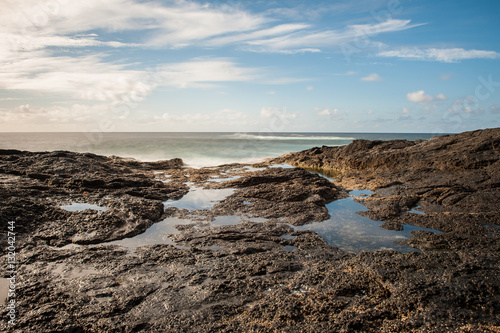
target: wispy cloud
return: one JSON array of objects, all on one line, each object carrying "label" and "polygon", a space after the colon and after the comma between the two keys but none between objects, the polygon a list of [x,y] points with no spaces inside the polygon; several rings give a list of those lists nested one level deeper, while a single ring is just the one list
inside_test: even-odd
[{"label": "wispy cloud", "polygon": [[[34,36],[3,33],[3,46],[10,50],[11,52],[18,51],[26,51],[42,49],[50,47],[82,48],[85,47],[110,47],[114,48],[131,47],[136,47],[140,46],[139,44],[129,43],[124,43],[116,41],[103,41],[97,40],[98,36],[92,35],[74,37],[62,36],[40,36],[32,37]],[[9,46],[4,44],[9,43]]]},{"label": "wispy cloud", "polygon": [[[271,79],[260,75],[259,69],[245,68],[226,60],[207,60],[159,65],[157,76],[161,82],[144,82],[144,76],[149,75],[143,70],[131,69],[131,64],[113,62],[103,50],[88,50],[89,47],[108,49],[125,47],[136,48],[178,48],[190,45],[213,47],[237,43],[248,47],[254,51],[276,52],[288,54],[320,52],[322,47],[336,46],[353,38],[403,30],[414,27],[409,20],[388,20],[380,23],[353,25],[337,30],[320,30],[307,23],[281,23],[263,13],[250,13],[239,6],[223,5],[206,5],[189,1],[143,2],[135,0],[110,0],[103,3],[97,0],[89,0],[85,2],[60,1],[20,0],[5,3],[0,14],[1,25],[0,34],[0,64],[7,69],[0,73],[0,88],[10,90],[26,90],[65,94],[78,98],[103,101],[130,100],[137,101],[148,95],[158,85],[181,87],[206,87],[217,82],[251,81],[261,77],[263,83],[280,84],[300,81],[305,79],[275,77]],[[128,41],[113,40],[114,33],[132,30],[142,32]],[[85,48],[84,55],[56,52],[56,48]]]},{"label": "wispy cloud", "polygon": [[295,119],[298,117],[299,113],[297,112],[289,112],[285,109],[273,107],[263,107],[260,112],[260,117],[263,118],[276,118],[284,120]]},{"label": "wispy cloud", "polygon": [[339,111],[337,108],[332,109],[328,108],[323,108],[325,109],[319,109],[319,112],[317,112],[317,115],[322,117],[329,116],[334,116],[338,115]]},{"label": "wispy cloud", "polygon": [[217,83],[226,82],[242,82],[254,80],[262,76],[259,69],[245,68],[227,59],[195,60],[158,66],[151,72],[144,70],[131,70],[127,64],[122,64],[105,61],[104,55],[95,55],[75,57],[63,56],[53,57],[47,51],[22,52],[23,57],[15,60],[11,60],[8,68],[0,73],[0,89],[21,90],[50,93],[57,93],[81,99],[116,102],[138,102],[151,93],[153,89],[159,86],[169,86],[181,88],[193,87],[202,88],[210,87]]},{"label": "wispy cloud", "polygon": [[303,49],[319,49],[322,47],[331,47],[340,46],[344,43],[348,43],[359,37],[368,38],[383,33],[395,32],[412,28],[421,24],[410,24],[412,20],[402,20],[390,19],[385,22],[359,25],[350,25],[343,29],[318,31],[319,30],[308,30],[300,31],[272,38],[254,40],[246,42],[256,51],[281,52],[288,50]]},{"label": "wispy cloud", "polygon": [[500,107],[496,105],[490,105],[490,112],[494,114],[500,114]]},{"label": "wispy cloud", "polygon": [[195,60],[187,62],[165,65],[158,68],[160,77],[162,78],[160,85],[176,86],[180,88],[193,87],[209,87],[218,82],[242,82],[255,80],[263,75],[257,69],[240,67],[233,62],[226,59],[214,59],[210,60]]},{"label": "wispy cloud", "polygon": [[305,29],[310,28],[310,25],[301,23],[295,24],[281,24],[273,27],[261,29],[259,30],[245,33],[241,33],[228,36],[218,37],[208,41],[207,44],[211,46],[217,46],[224,45],[232,43],[243,42],[260,39],[264,38],[288,34],[297,31]]},{"label": "wispy cloud", "polygon": [[129,70],[126,65],[106,62],[103,55],[92,55],[76,57],[62,56],[55,57],[46,51],[19,52],[17,59],[9,59],[9,64],[0,74],[0,89],[15,90],[25,90],[37,92],[60,93],[76,98],[102,101],[133,100],[138,101],[149,94],[154,85],[144,82],[145,72]]},{"label": "wispy cloud", "polygon": [[[27,39],[34,45],[75,46],[96,45],[123,46],[119,41],[99,41],[97,36],[76,39],[68,37],[84,32],[93,32],[97,31],[110,33],[125,31],[143,31],[132,45],[147,45],[153,47],[180,47],[226,35],[247,32],[252,32],[247,38],[257,38],[284,33],[306,27],[302,24],[278,25],[264,30],[264,24],[272,20],[261,14],[252,14],[230,5],[218,6],[204,5],[188,1],[167,1],[161,4],[154,2],[144,2],[133,0],[109,0],[104,3],[97,0],[89,0],[84,2],[66,1],[18,0],[20,1],[3,3],[0,18],[2,25],[0,32],[10,38]],[[231,42],[231,38],[227,37],[226,43]]]},{"label": "wispy cloud", "polygon": [[449,63],[463,61],[461,60],[476,59],[493,59],[500,58],[500,53],[494,51],[476,50],[466,50],[462,48],[453,48],[443,49],[431,48],[427,49],[409,48],[403,48],[397,50],[385,51],[378,53],[378,56],[401,58],[413,60],[436,61]]},{"label": "wispy cloud", "polygon": [[6,110],[0,110],[0,120],[7,122],[11,121],[16,122],[21,121],[27,123],[71,123],[75,122],[80,123],[88,122],[105,116],[109,118],[111,109],[108,105],[100,104],[91,106],[82,104],[75,104],[69,107],[56,106],[46,107],[39,107],[28,104],[24,104],[14,108]]},{"label": "wispy cloud", "polygon": [[[221,82],[241,82],[262,79],[262,83],[281,84],[301,81],[305,79],[288,78],[273,74],[271,78],[261,74],[261,69],[242,67],[226,59],[194,60],[178,63],[158,64],[152,81],[149,73],[126,61],[117,62],[111,60],[109,48],[147,48],[151,47],[176,48],[192,45],[212,47],[235,43],[246,44],[250,41],[271,39],[280,36],[285,36],[310,28],[309,24],[302,23],[278,24],[263,14],[253,14],[243,10],[238,6],[224,6],[204,5],[189,1],[143,2],[132,0],[109,0],[104,4],[96,0],[90,0],[86,2],[20,0],[15,2],[7,2],[0,13],[0,64],[5,69],[0,74],[0,89],[11,90],[26,90],[35,92],[63,94],[74,98],[103,101],[139,101],[152,92],[157,86],[164,85],[182,88],[189,87],[208,87]],[[141,31],[133,41],[113,40],[114,33],[130,30]],[[318,49],[300,47],[279,51],[285,53],[319,52]],[[69,49],[78,48],[83,52],[61,52],[61,48]]]},{"label": "wispy cloud", "polygon": [[165,113],[162,118],[167,121],[171,122],[190,123],[211,123],[230,122],[245,121],[248,117],[245,113],[229,109],[224,109],[219,111],[211,113],[205,114],[207,113],[189,113],[181,115],[177,115],[169,113]]},{"label": "wispy cloud", "polygon": [[432,96],[427,94],[426,95],[424,90],[420,90],[420,91],[409,93],[406,96],[407,100],[414,103],[422,104],[427,104],[434,101],[442,101],[447,99],[447,97],[443,94],[439,94],[435,96]]},{"label": "wispy cloud", "polygon": [[363,77],[359,80],[361,81],[368,82],[373,82],[380,81],[384,80],[376,73],[374,73],[369,75],[365,77]]},{"label": "wispy cloud", "polygon": [[402,110],[402,112],[399,117],[399,120],[407,120],[411,118],[410,109],[406,107],[405,106]]},{"label": "wispy cloud", "polygon": [[440,80],[444,81],[449,80],[451,79],[453,75],[451,74],[441,74],[439,77]]},{"label": "wispy cloud", "polygon": [[[175,2],[176,6],[166,6],[155,8],[154,18],[158,21],[158,28],[147,42],[148,45],[156,47],[161,46],[167,46],[180,47],[193,44],[194,42],[205,41],[228,34],[232,34],[246,32],[250,32],[258,29],[262,29],[264,23],[271,21],[262,15],[251,14],[232,6],[225,6],[215,7],[208,5],[202,5],[191,2],[183,1],[181,2]],[[283,26],[265,31],[253,32],[256,36],[270,34],[282,33],[282,30],[295,29],[297,27],[287,26]],[[222,44],[235,41],[227,36],[225,41],[220,39],[211,43]],[[252,38],[252,35],[241,35],[241,38]]]},{"label": "wispy cloud", "polygon": [[357,72],[355,71],[348,71],[344,73],[335,73],[332,75],[339,76],[351,76],[357,74]]}]

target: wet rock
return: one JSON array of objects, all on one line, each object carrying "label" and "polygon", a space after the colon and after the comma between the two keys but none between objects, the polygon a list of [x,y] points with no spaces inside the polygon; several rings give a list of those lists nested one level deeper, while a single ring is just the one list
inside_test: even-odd
[{"label": "wet rock", "polygon": [[[285,155],[272,161],[275,163],[285,163],[337,173],[335,184],[347,190],[361,188],[373,190],[374,194],[361,201],[370,210],[361,214],[372,219],[386,221],[384,226],[391,228],[403,223],[455,233],[453,237],[469,239],[470,234],[485,234],[484,228],[478,220],[489,221],[496,219],[500,220],[500,206],[497,201],[500,194],[499,180],[500,170],[500,129],[497,128],[436,137],[428,141],[411,142],[402,140],[384,141],[357,140],[349,145],[340,147],[322,147]],[[418,215],[408,212],[419,205],[423,215]],[[462,242],[463,246],[481,246],[478,242]],[[439,237],[446,238],[452,235],[443,233]],[[461,243],[457,240],[452,242],[455,246]]]},{"label": "wet rock", "polygon": [[[0,149],[0,219],[5,230],[5,221],[16,221],[17,270],[16,303],[17,318],[14,327],[1,320],[0,330],[7,332],[403,332],[498,332],[500,325],[500,286],[498,260],[500,246],[498,193],[499,185],[499,130],[487,130],[440,137],[427,141],[357,141],[345,147],[322,147],[281,157],[277,161],[335,173],[336,184],[301,169],[266,168],[254,171],[237,164],[198,169],[183,168],[180,160],[146,163],[125,159],[67,152],[34,153]],[[295,231],[289,224],[299,225],[328,218],[326,203],[345,196],[353,188],[374,190],[371,196],[355,199],[370,208],[363,215],[383,221],[383,227],[398,231],[404,223],[443,232],[417,231],[401,243],[418,248],[421,252],[401,253],[389,251],[346,253],[330,245],[313,231]],[[138,234],[167,216],[190,219],[193,223],[177,227],[174,245],[159,244],[130,249],[101,243]],[[233,194],[209,209],[164,208],[163,201],[180,198],[188,192],[187,182],[210,189],[234,188]],[[107,210],[65,211],[59,206],[75,202],[99,205]],[[221,215],[241,215],[241,224],[214,226],[209,222]],[[7,262],[6,239],[1,238],[1,262]],[[265,222],[250,222],[251,217],[267,217]],[[1,277],[8,276],[4,264],[0,269]],[[7,309],[1,306],[0,315],[6,319]],[[216,177],[231,179],[221,182],[210,181]]]},{"label": "wet rock", "polygon": [[404,229],[402,224],[400,222],[396,221],[384,221],[384,223],[380,226],[383,228],[388,230],[401,231]]},{"label": "wet rock", "polygon": [[[0,171],[5,180],[0,193],[0,200],[5,203],[0,206],[0,218],[4,221],[15,221],[17,234],[19,241],[18,246],[23,246],[25,241],[61,246],[69,243],[86,244],[132,236],[143,232],[155,222],[159,221],[164,213],[162,201],[187,193],[187,186],[170,186],[158,181],[143,172],[153,165],[166,166],[176,169],[181,168],[181,161],[175,160],[143,165],[138,162],[132,163],[128,160],[88,154],[75,153],[63,151],[35,153],[10,150],[2,150],[0,154]],[[58,207],[69,202],[82,202],[102,205],[109,210],[105,212],[90,211],[74,212],[64,211]],[[1,239],[0,244],[5,245],[6,239]],[[135,165],[139,165],[138,169],[131,169]]]},{"label": "wet rock", "polygon": [[233,186],[237,188],[236,192],[215,207],[230,215],[241,213],[249,214],[256,217],[273,218],[286,217],[289,224],[300,225],[308,222],[324,220],[328,218],[328,212],[324,205],[338,197],[338,191],[334,185],[324,178],[300,169],[269,168],[263,171],[255,172],[248,176],[227,182],[224,186]]}]

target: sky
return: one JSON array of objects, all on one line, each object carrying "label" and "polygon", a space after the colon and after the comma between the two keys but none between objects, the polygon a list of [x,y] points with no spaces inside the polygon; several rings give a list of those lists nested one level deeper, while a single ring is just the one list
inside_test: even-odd
[{"label": "sky", "polygon": [[500,2],[496,0],[423,0],[259,1],[189,1],[91,0],[81,1],[59,0],[0,0],[0,132],[197,132],[359,132],[452,133],[500,126]]}]

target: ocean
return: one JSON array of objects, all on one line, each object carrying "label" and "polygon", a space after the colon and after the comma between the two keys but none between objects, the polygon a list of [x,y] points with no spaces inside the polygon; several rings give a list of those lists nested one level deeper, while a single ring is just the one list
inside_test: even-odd
[{"label": "ocean", "polygon": [[259,162],[266,158],[277,157],[286,153],[299,151],[322,145],[333,146],[346,145],[356,139],[379,140],[404,139],[408,140],[429,139],[437,134],[354,133],[233,133],[227,132],[207,133],[203,132],[189,133],[176,132],[172,133],[123,133],[101,133],[97,132],[81,133],[0,133],[0,149],[13,149],[33,151],[43,151],[66,150],[80,152],[89,152],[102,155],[111,156],[131,157],[143,161],[155,161],[181,157],[186,165],[193,167],[213,166],[237,162],[242,163],[248,163]]}]

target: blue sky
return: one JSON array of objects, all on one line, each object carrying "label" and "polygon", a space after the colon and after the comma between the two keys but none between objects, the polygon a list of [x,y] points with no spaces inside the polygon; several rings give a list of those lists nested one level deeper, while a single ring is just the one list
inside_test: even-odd
[{"label": "blue sky", "polygon": [[0,131],[239,131],[268,132],[422,132],[433,133],[454,132],[500,126],[500,2],[487,0],[471,1],[384,0],[318,1],[191,1],[90,0],[83,2],[64,0],[3,1],[0,17]]}]

